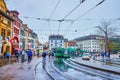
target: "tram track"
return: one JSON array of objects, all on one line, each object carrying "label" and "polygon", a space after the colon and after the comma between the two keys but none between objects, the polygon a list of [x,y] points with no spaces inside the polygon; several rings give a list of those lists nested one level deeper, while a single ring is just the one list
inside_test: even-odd
[{"label": "tram track", "polygon": [[[55,67],[55,65],[54,65],[54,61],[52,61],[50,62],[49,67],[50,67],[51,64],[51,69],[53,69],[52,72],[56,72],[55,74],[52,75],[51,73],[49,73],[49,71],[47,70],[48,73],[49,73],[49,75],[51,75],[53,77],[54,80],[80,80],[80,78],[77,78],[77,76],[75,74],[74,77],[68,74],[64,73],[63,71],[60,71],[59,69],[57,69],[57,67]],[[80,72],[80,69],[75,68],[74,67],[69,65],[71,68],[75,69],[75,70]],[[91,76],[97,76],[95,74],[91,74],[90,72],[87,72],[87,74],[91,75]],[[101,80],[112,80],[112,79],[106,78],[104,77],[104,79]],[[54,75],[59,74],[59,76],[57,75],[57,78],[56,79]],[[50,69],[50,68],[46,68],[46,69]],[[85,71],[81,71],[85,73]],[[103,78],[103,76],[99,76]],[[60,77],[62,77],[61,79]],[[57,79],[58,78],[58,79]]]},{"label": "tram track", "polygon": [[[48,73],[46,70],[46,68],[43,68],[42,63],[42,61],[39,61],[36,65],[34,69],[34,79],[37,80],[41,80],[43,78],[40,78],[44,75],[45,75],[44,80],[54,80]],[[42,76],[38,73],[42,73],[43,75]],[[42,70],[42,71],[41,72],[41,70]]]},{"label": "tram track", "polygon": [[[119,80],[120,78],[120,77],[118,78],[117,79],[118,76],[112,74],[97,70],[93,69],[89,67],[84,66],[76,63],[73,61],[69,59],[65,60],[63,60],[64,64],[69,66],[70,68],[75,70],[75,72],[81,73],[81,72],[87,75],[94,76],[92,77],[96,76],[101,77],[102,80]],[[51,61],[47,61],[47,62],[44,69],[45,74],[49,77],[43,80],[80,80],[79,78],[73,77],[76,75],[72,76],[68,74],[65,74],[69,72],[65,72],[60,70],[55,66],[54,61],[55,60],[49,60]],[[43,61],[40,61],[35,67],[35,76],[37,74],[39,70],[36,68],[39,68],[41,66],[41,62]],[[34,80],[40,80],[42,79],[37,79],[37,78]]]},{"label": "tram track", "polygon": [[[50,76],[53,78],[53,80],[77,80],[73,78],[71,76],[64,74],[63,72],[57,69],[54,64],[54,60],[51,61],[48,63],[48,67],[46,67],[46,69],[49,69],[49,70],[46,70]],[[50,70],[51,69],[51,70]]]},{"label": "tram track", "polygon": [[43,76],[46,75],[48,76],[43,78],[45,79],[43,80],[76,80],[66,76],[64,76],[62,72],[61,72],[55,67],[53,62],[55,61],[50,60],[52,61],[47,61],[43,69],[42,62],[43,61],[38,62],[35,67],[34,70],[34,79],[37,80],[42,80],[40,77],[39,73],[42,74],[41,71],[39,70],[43,70],[42,73],[43,71]]},{"label": "tram track", "polygon": [[120,79],[120,77],[118,78],[119,77],[115,75],[110,73],[105,72],[98,70],[88,67],[78,64],[73,61],[69,59],[70,60],[63,60],[63,62],[67,65],[68,65],[74,69],[80,72],[82,72],[92,76],[98,76],[103,78],[103,80],[105,79],[106,80],[115,80],[113,79],[118,80]]}]

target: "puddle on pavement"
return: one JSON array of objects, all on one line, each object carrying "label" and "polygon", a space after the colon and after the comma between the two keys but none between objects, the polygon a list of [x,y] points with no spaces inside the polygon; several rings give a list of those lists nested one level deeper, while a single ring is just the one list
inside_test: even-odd
[{"label": "puddle on pavement", "polygon": [[56,58],[56,60],[54,62],[55,65],[60,71],[67,72],[70,67],[67,65],[63,63],[63,59],[65,58]]}]

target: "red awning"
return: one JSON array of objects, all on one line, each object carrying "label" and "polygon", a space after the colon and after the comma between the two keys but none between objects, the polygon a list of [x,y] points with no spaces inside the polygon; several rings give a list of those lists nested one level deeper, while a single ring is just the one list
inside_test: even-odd
[{"label": "red awning", "polygon": [[23,49],[15,47],[13,48],[16,50],[21,51]]}]

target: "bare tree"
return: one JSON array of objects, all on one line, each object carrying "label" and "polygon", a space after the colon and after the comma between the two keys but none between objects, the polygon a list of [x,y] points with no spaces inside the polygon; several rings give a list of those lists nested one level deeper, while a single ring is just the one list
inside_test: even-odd
[{"label": "bare tree", "polygon": [[110,36],[114,36],[115,34],[119,29],[119,28],[114,25],[113,26],[113,21],[108,20],[110,21],[104,20],[100,21],[101,24],[100,25],[95,27],[96,29],[97,27],[98,32],[101,32],[99,34],[103,35],[105,38],[105,48],[108,50],[110,50],[110,46],[109,48],[110,43],[109,38]]}]

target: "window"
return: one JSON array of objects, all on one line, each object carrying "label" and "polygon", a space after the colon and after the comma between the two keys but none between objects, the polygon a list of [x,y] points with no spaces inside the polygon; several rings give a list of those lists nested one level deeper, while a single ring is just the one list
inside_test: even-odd
[{"label": "window", "polygon": [[6,14],[9,15],[11,14],[7,11]]},{"label": "window", "polygon": [[5,37],[5,33],[6,33],[5,29],[2,28],[1,33],[1,35],[4,39]]},{"label": "window", "polygon": [[7,36],[10,36],[11,32],[9,29],[7,32]]},{"label": "window", "polygon": [[62,46],[62,44],[59,45]]},{"label": "window", "polygon": [[57,46],[57,44],[54,45]]},{"label": "window", "polygon": [[4,10],[2,6],[0,6],[0,10],[3,11]]},{"label": "window", "polygon": [[8,26],[11,27],[11,23],[12,22],[8,21]]},{"label": "window", "polygon": [[5,18],[4,17],[3,23],[8,24],[8,20]]}]

